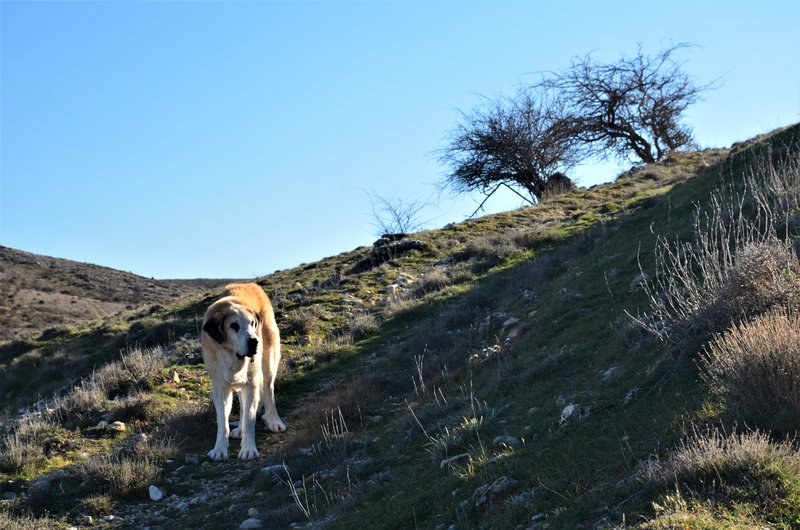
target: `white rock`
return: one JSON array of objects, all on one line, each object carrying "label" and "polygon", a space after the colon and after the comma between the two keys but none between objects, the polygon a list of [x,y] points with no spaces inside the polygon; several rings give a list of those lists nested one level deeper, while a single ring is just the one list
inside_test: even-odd
[{"label": "white rock", "polygon": [[504,322],[502,326],[505,328],[506,327],[512,326],[518,324],[520,321],[520,319],[515,317],[510,317]]},{"label": "white rock", "polygon": [[259,512],[256,508],[250,507],[252,508],[249,508],[247,513],[248,517],[253,518],[254,518],[258,517],[259,513]]},{"label": "white rock", "polygon": [[150,499],[157,502],[164,498],[164,492],[158,487],[154,485],[149,485],[149,493]]},{"label": "white rock", "polygon": [[238,527],[242,530],[255,529],[262,528],[262,523],[260,519],[251,517],[242,522]]},{"label": "white rock", "polygon": [[604,380],[605,379],[609,379],[616,376],[619,372],[620,368],[616,366],[613,366],[600,373]]},{"label": "white rock", "polygon": [[119,432],[123,432],[127,430],[126,424],[120,421],[116,421],[107,426],[109,429],[113,431]]},{"label": "white rock", "polygon": [[177,510],[184,511],[189,509],[189,504],[183,500],[176,505]]}]

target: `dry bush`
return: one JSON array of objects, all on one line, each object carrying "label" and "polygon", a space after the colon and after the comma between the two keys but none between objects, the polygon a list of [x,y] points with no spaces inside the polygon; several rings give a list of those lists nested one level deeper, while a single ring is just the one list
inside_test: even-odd
[{"label": "dry bush", "polygon": [[425,272],[420,278],[414,289],[416,296],[421,297],[440,290],[450,285],[453,281],[450,275],[444,268],[436,267]]},{"label": "dry bush", "polygon": [[764,513],[780,508],[791,496],[797,494],[797,482],[800,477],[800,454],[794,448],[791,442],[772,442],[767,434],[759,432],[726,435],[716,429],[706,433],[694,432],[676,449],[664,459],[656,459],[640,464],[635,477],[648,487],[663,493],[673,492],[679,495],[688,495],[700,500],[704,499],[728,505],[743,502],[757,503]]},{"label": "dry bush", "polygon": [[75,479],[85,483],[88,488],[93,491],[107,493],[115,497],[130,497],[136,494],[144,492],[150,484],[156,482],[160,475],[160,468],[156,463],[146,459],[117,455],[111,456],[95,457],[82,464],[75,469]]},{"label": "dry bush", "polygon": [[655,254],[656,268],[654,279],[645,285],[652,311],[647,317],[634,319],[666,342],[674,352],[694,352],[716,332],[722,332],[735,322],[758,315],[777,305],[796,302],[800,287],[800,265],[792,248],[791,234],[786,230],[777,230],[787,215],[794,214],[798,198],[798,156],[795,152],[786,162],[775,165],[768,159],[754,166],[746,179],[743,192],[723,190],[713,193],[709,211],[705,213],[698,209],[695,216],[695,235],[692,241],[672,244],[662,238],[658,241]]},{"label": "dry bush", "polygon": [[731,414],[749,425],[782,430],[800,429],[800,329],[800,316],[797,312],[778,309],[765,314],[750,322],[734,325],[731,330],[714,338],[702,355],[704,377],[712,391],[723,400]]},{"label": "dry bush", "polygon": [[106,395],[102,388],[100,387],[91,380],[85,380],[79,385],[75,387],[65,396],[58,396],[54,399],[53,408],[50,415],[53,420],[63,423],[70,422],[84,422],[89,420],[104,406],[106,399]]},{"label": "dry bush", "polygon": [[354,317],[349,323],[348,328],[349,332],[352,336],[353,340],[357,341],[375,334],[380,330],[380,323],[376,316],[370,313],[363,313]]},{"label": "dry bush", "polygon": [[410,314],[421,305],[421,301],[413,296],[412,291],[406,291],[391,296],[387,298],[382,309],[381,314],[384,320],[388,320],[392,318],[401,318]]},{"label": "dry bush", "polygon": [[0,447],[0,469],[13,473],[17,473],[28,467],[36,466],[46,460],[45,448],[46,442],[55,426],[39,417],[33,416],[25,416],[15,427],[12,432],[5,436]]},{"label": "dry bush", "polygon": [[128,421],[132,420],[149,421],[157,419],[165,414],[165,405],[152,394],[147,392],[136,391],[128,395],[117,398],[110,403],[114,417],[121,420]]},{"label": "dry bush", "polygon": [[321,319],[311,309],[297,309],[287,313],[281,321],[282,336],[289,337],[308,337],[319,333],[322,326]]},{"label": "dry bush", "polygon": [[124,396],[134,388],[138,386],[148,387],[154,378],[159,375],[166,363],[166,355],[164,350],[159,348],[145,350],[137,349],[122,355],[119,361],[108,363],[93,373],[91,377],[73,388],[66,396],[55,398],[51,418],[61,422],[75,421],[82,422],[87,421],[97,412],[106,408],[107,400],[120,396]]},{"label": "dry bush", "polygon": [[143,492],[150,485],[157,481],[161,472],[160,465],[167,457],[176,455],[177,450],[171,439],[163,438],[144,438],[112,455],[106,456],[96,456],[70,470],[75,481],[84,483],[89,490],[96,492],[101,492],[119,498],[130,497]]},{"label": "dry bush", "polygon": [[521,254],[522,250],[516,240],[514,231],[508,231],[496,234],[475,236],[471,238],[465,243],[465,247],[461,254],[464,259],[475,257],[481,262],[483,267],[490,267],[496,264]]}]

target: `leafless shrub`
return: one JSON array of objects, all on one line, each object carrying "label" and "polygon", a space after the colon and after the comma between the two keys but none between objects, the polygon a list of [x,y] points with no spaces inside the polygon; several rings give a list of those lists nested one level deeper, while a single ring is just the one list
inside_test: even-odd
[{"label": "leafless shrub", "polygon": [[136,391],[128,395],[117,398],[110,403],[115,417],[122,419],[129,420],[133,419],[143,421],[149,421],[157,418],[164,413],[164,408],[161,403],[152,393]]},{"label": "leafless shrub", "polygon": [[46,438],[54,426],[50,423],[38,417],[32,416],[26,416],[15,427],[11,432],[5,436],[0,447],[0,469],[14,473],[19,472],[28,467],[37,465],[46,459],[44,447]]},{"label": "leafless shrub", "polygon": [[137,349],[129,352],[121,357],[119,363],[133,381],[142,381],[158,375],[165,364],[166,358],[166,354],[164,348],[154,348],[143,350]]},{"label": "leafless shrub", "polygon": [[373,335],[379,331],[380,327],[380,323],[377,317],[371,313],[363,313],[354,317],[349,324],[349,331],[353,338],[353,340],[359,340]]},{"label": "leafless shrub", "polygon": [[436,267],[428,270],[420,277],[418,282],[415,287],[415,296],[423,296],[440,290],[449,285],[452,281],[446,270],[442,268]]},{"label": "leafless shrub", "polygon": [[106,395],[103,389],[91,380],[86,380],[76,386],[65,396],[59,396],[54,399],[53,408],[50,415],[55,421],[62,422],[76,421],[81,422],[88,419],[99,410],[100,407],[104,406],[106,399]]},{"label": "leafless shrub", "polygon": [[746,180],[743,193],[724,189],[713,194],[709,211],[705,214],[698,208],[695,218],[695,238],[691,241],[672,244],[660,237],[655,252],[656,268],[653,280],[644,286],[653,312],[646,319],[636,318],[641,325],[661,338],[675,351],[694,351],[714,333],[719,332],[746,317],[753,317],[777,305],[796,302],[800,286],[800,267],[786,230],[781,233],[777,230],[785,211],[791,211],[796,200],[791,197],[798,177],[797,153],[786,163],[775,165],[768,159],[754,166]]},{"label": "leafless shrub", "polygon": [[160,468],[153,462],[149,460],[117,455],[118,456],[105,456],[92,458],[75,469],[76,479],[86,483],[91,490],[107,492],[116,497],[128,497],[146,490],[147,486],[157,480],[160,475]]},{"label": "leafless shrub", "polygon": [[515,239],[513,232],[505,232],[503,233],[476,236],[470,239],[466,242],[462,255],[471,258],[473,257],[481,261],[486,266],[491,266],[521,254],[522,250]]},{"label": "leafless shrub", "polygon": [[785,304],[797,299],[800,294],[800,282],[798,276],[800,265],[791,247],[774,239],[762,242],[746,244],[737,250],[734,260],[728,268],[726,281],[722,284],[709,312],[712,319],[722,323],[740,320],[749,316],[760,314],[773,307]]},{"label": "leafless shrub", "polygon": [[143,492],[151,484],[157,481],[161,473],[160,464],[167,456],[175,455],[176,450],[171,441],[163,438],[143,440],[126,449],[109,456],[96,456],[72,469],[73,478],[77,481],[85,482],[92,491],[100,491],[116,497],[128,497]]},{"label": "leafless shrub", "polygon": [[420,300],[414,297],[412,291],[405,291],[387,298],[382,309],[381,313],[384,320],[399,317],[411,312],[421,304]]},{"label": "leafless shrub", "polygon": [[282,336],[291,337],[309,337],[319,333],[321,326],[321,320],[312,310],[304,309],[297,309],[287,313],[282,320],[281,324]]},{"label": "leafless shrub", "polygon": [[386,234],[409,233],[421,230],[426,222],[419,220],[420,212],[429,205],[429,201],[409,200],[398,197],[387,198],[379,195],[373,191],[369,195],[373,219],[372,223],[376,231],[377,237]]},{"label": "leafless shrub", "polygon": [[800,315],[796,312],[777,309],[763,315],[750,322],[738,324],[725,334],[716,336],[701,356],[705,379],[714,393],[723,399],[730,412],[749,425],[786,430],[800,429],[800,388],[797,383],[800,379]]}]

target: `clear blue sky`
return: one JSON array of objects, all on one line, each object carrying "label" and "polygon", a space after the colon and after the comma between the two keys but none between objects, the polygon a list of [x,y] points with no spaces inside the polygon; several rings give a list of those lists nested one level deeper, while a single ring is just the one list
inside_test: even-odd
[{"label": "clear blue sky", "polygon": [[[369,244],[375,239],[368,189],[382,196],[432,201],[420,215],[431,228],[462,219],[474,210],[479,198],[436,194],[445,171],[431,154],[458,120],[458,109],[469,110],[485,95],[509,94],[537,72],[565,68],[573,56],[591,52],[602,61],[635,52],[638,42],[653,53],[665,44],[690,42],[699,46],[686,54],[686,70],[702,84],[723,76],[723,85],[689,110],[688,117],[702,146],[722,146],[800,120],[800,5],[799,1],[555,2],[74,2],[3,2],[0,6],[2,22],[0,244],[42,254],[95,263],[158,278],[253,277]],[[582,185],[612,180],[619,168],[587,165],[576,171]],[[520,200],[505,195],[490,203],[490,212],[518,207]]]}]

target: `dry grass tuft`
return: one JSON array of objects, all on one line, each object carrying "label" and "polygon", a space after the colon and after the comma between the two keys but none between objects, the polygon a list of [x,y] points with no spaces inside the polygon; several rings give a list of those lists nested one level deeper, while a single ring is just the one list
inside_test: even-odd
[{"label": "dry grass tuft", "polygon": [[755,432],[727,435],[715,429],[707,433],[696,432],[688,438],[666,458],[654,460],[641,464],[636,474],[636,478],[650,488],[660,491],[668,498],[681,500],[670,504],[687,505],[683,499],[690,498],[695,505],[720,506],[751,505],[760,516],[786,518],[797,517],[797,507],[786,510],[786,499],[797,497],[800,474],[800,455],[789,441],[775,443],[765,433]]},{"label": "dry grass tuft", "polygon": [[796,312],[779,309],[765,314],[750,322],[736,325],[726,333],[715,337],[704,352],[701,360],[704,370],[704,376],[712,391],[722,398],[731,414],[750,425],[787,431],[800,428],[800,325],[800,316]]},{"label": "dry grass tuft", "polygon": [[154,439],[144,439],[121,451],[109,456],[96,456],[72,469],[73,477],[76,481],[84,483],[91,491],[100,492],[119,498],[125,498],[140,494],[146,490],[149,485],[157,481],[161,472],[160,463],[169,456],[173,456],[178,451],[170,439],[162,438]]}]

